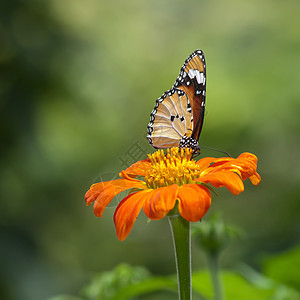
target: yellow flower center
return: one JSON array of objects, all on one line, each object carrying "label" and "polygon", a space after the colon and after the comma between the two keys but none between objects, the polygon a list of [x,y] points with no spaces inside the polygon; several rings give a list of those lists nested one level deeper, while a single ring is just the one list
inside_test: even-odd
[{"label": "yellow flower center", "polygon": [[158,150],[157,152],[148,155],[152,165],[145,175],[145,181],[148,187],[153,189],[161,187],[168,186],[173,184],[182,185],[192,183],[192,180],[200,177],[200,171],[195,161],[191,159],[192,155],[192,150],[188,148],[184,149],[172,148],[167,150],[167,155],[164,154],[163,150]]}]

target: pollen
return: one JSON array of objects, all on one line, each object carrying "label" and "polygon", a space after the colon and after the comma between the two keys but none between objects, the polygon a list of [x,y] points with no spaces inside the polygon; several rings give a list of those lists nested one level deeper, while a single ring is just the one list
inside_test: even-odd
[{"label": "pollen", "polygon": [[192,158],[192,149],[188,148],[184,149],[172,148],[167,150],[166,155],[161,149],[156,152],[148,155],[151,163],[151,166],[146,173],[145,178],[146,183],[149,188],[154,189],[171,185],[176,184],[180,186],[185,184],[192,183],[194,178],[200,178],[200,171],[196,163]]}]

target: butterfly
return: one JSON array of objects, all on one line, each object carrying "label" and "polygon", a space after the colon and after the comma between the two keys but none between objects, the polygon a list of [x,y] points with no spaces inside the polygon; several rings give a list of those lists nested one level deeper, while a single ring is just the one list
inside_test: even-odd
[{"label": "butterfly", "polygon": [[200,151],[198,140],[202,129],[204,117],[206,90],[206,66],[204,54],[202,50],[196,50],[186,59],[174,84],[171,89],[167,91],[160,97],[156,101],[155,106],[150,115],[150,121],[147,128],[148,132],[147,138],[151,146],[158,149],[175,147],[184,148],[191,148],[194,154]]}]

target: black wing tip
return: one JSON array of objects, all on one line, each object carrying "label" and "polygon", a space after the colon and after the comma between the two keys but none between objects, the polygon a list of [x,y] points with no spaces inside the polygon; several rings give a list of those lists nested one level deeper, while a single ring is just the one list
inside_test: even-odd
[{"label": "black wing tip", "polygon": [[197,55],[202,55],[204,58],[204,54],[203,50],[199,49],[196,49],[196,50],[192,52],[190,56],[194,56],[193,57]]},{"label": "black wing tip", "polygon": [[203,54],[203,50],[199,49],[196,49],[193,53]]}]

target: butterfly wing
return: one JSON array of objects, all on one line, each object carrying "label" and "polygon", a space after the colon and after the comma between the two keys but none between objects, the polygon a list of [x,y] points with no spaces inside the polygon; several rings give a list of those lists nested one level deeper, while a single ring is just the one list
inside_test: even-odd
[{"label": "butterfly wing", "polygon": [[191,135],[193,131],[193,118],[191,105],[187,96],[183,90],[171,88],[172,89],[164,93],[161,97],[156,100],[155,106],[150,116],[150,122],[148,126],[148,135],[147,137],[151,145],[156,148],[163,148],[178,147],[181,139],[184,135]]},{"label": "butterfly wing", "polygon": [[200,135],[203,124],[205,107],[206,87],[206,66],[204,54],[202,50],[196,50],[187,58],[180,71],[180,73],[175,82],[173,87],[183,90],[191,103],[194,121],[193,127],[194,129],[192,136],[194,139],[198,140]]},{"label": "butterfly wing", "polygon": [[196,50],[188,57],[183,65],[177,78],[172,88],[156,100],[155,106],[150,116],[150,122],[148,125],[148,139],[151,145],[156,148],[185,147],[191,147],[195,151],[199,151],[198,139],[202,128],[204,116],[205,104],[206,82],[206,68],[204,55],[201,50]]}]

